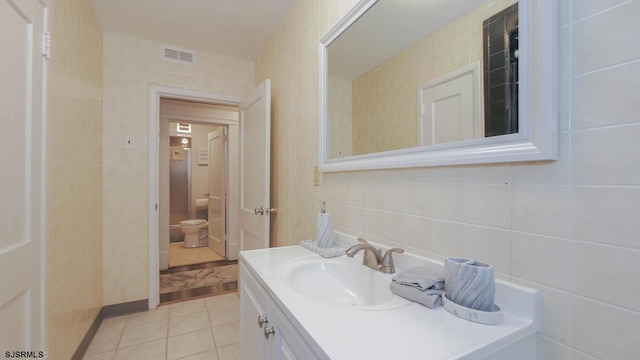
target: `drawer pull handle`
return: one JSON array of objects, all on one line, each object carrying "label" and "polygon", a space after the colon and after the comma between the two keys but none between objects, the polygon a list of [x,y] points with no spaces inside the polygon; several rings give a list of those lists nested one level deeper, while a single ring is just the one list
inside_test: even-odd
[{"label": "drawer pull handle", "polygon": [[275,332],[275,330],[273,326],[269,328],[268,326],[264,328],[264,333],[265,339],[269,339],[270,334],[274,334]]},{"label": "drawer pull handle", "polygon": [[264,316],[259,315],[258,318],[258,324],[259,328],[262,328],[263,324],[268,324],[268,320],[266,315]]}]

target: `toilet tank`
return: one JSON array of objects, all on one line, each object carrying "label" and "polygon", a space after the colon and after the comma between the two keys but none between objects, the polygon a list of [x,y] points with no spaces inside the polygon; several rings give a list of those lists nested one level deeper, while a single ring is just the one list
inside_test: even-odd
[{"label": "toilet tank", "polygon": [[195,201],[195,207],[196,211],[203,211],[208,210],[208,198],[197,198]]}]

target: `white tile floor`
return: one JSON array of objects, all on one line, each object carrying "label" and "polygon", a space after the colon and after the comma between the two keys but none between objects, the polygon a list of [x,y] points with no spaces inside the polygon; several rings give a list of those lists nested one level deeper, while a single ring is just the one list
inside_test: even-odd
[{"label": "white tile floor", "polygon": [[168,305],[161,306],[151,311],[104,319],[84,357],[85,360],[121,360],[128,359],[145,360],[177,359],[200,360],[231,360],[240,358],[239,299],[238,292]]}]

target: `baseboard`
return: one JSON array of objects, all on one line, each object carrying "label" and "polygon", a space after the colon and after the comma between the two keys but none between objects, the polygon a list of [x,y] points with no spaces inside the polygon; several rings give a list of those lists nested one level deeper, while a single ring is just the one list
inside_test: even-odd
[{"label": "baseboard", "polygon": [[164,250],[159,252],[159,259],[160,269],[161,271],[164,270],[168,269],[169,261],[169,252],[168,250]]},{"label": "baseboard", "polygon": [[240,246],[240,244],[232,243],[228,243],[228,259],[232,261],[238,260],[239,256]]},{"label": "baseboard", "polygon": [[101,324],[104,319],[111,317],[140,312],[148,310],[148,299],[118,304],[103,306],[101,310],[92,323],[72,357],[71,360],[82,360]]},{"label": "baseboard", "polygon": [[145,311],[149,310],[149,304],[148,299],[141,300],[124,303],[109,305],[103,307],[101,313],[102,317],[106,318],[128,314]]},{"label": "baseboard", "polygon": [[96,317],[87,331],[81,342],[78,346],[76,350],[71,359],[72,360],[82,360],[84,356],[100,326],[103,319],[101,315],[102,309]]}]

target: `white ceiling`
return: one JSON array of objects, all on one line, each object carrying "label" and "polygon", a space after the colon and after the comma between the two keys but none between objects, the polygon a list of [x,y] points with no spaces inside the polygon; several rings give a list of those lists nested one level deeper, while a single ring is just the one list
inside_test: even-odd
[{"label": "white ceiling", "polygon": [[330,66],[329,71],[330,75],[349,79],[353,79],[379,65],[423,39],[430,34],[475,8],[488,0],[380,0],[342,34],[330,44],[328,54]]},{"label": "white ceiling", "polygon": [[255,59],[290,8],[293,0],[91,0],[94,11],[103,28],[136,35],[198,49],[208,50],[251,60]]}]

